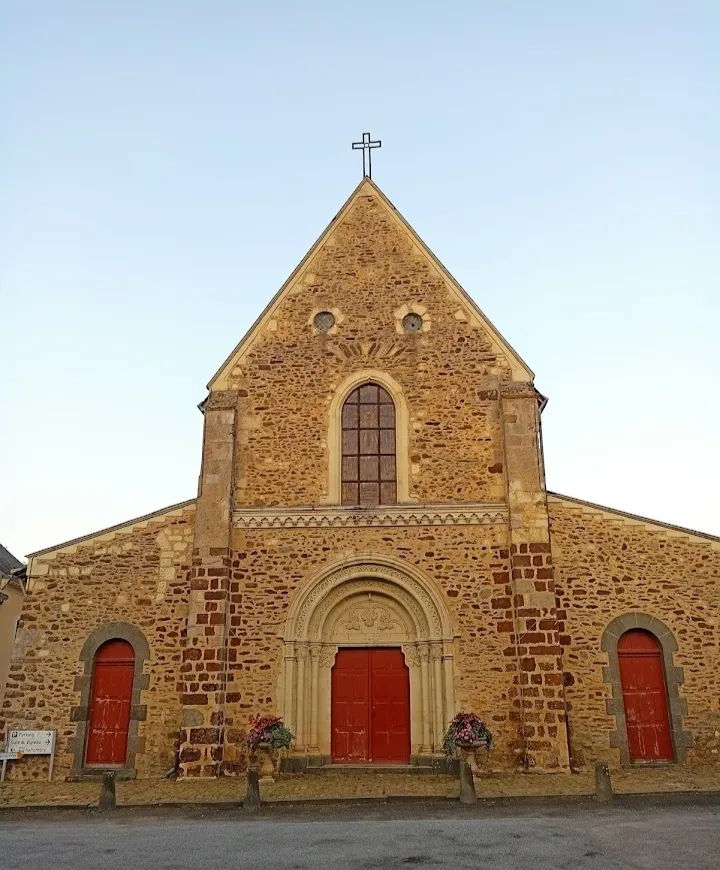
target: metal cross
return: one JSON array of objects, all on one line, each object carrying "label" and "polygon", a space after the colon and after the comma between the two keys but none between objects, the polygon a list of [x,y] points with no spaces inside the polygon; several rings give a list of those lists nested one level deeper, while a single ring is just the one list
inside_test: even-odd
[{"label": "metal cross", "polygon": [[381,148],[381,140],[371,141],[371,134],[368,132],[362,134],[362,141],[352,143],[352,150],[358,150],[362,149],[363,163],[363,177],[372,177],[371,150],[375,148]]}]

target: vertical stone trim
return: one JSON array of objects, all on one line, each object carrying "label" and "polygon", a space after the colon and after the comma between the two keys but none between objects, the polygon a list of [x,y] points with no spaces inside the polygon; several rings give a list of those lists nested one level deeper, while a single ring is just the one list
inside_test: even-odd
[{"label": "vertical stone trim", "polygon": [[654,617],[641,613],[628,613],[617,617],[609,623],[602,635],[601,648],[608,656],[608,666],[603,669],[603,681],[609,685],[609,696],[606,702],[607,712],[616,720],[616,730],[610,733],[610,746],[619,749],[621,765],[627,766],[631,764],[629,752],[624,702],[620,674],[617,646],[619,639],[626,631],[637,628],[650,632],[661,642],[667,698],[675,761],[683,765],[686,760],[686,750],[693,745],[692,734],[682,729],[682,716],[687,715],[687,701],[679,695],[679,687],[684,681],[683,669],[674,665],[673,655],[679,649],[674,635],[664,623]]},{"label": "vertical stone trim", "polygon": [[83,674],[75,679],[74,691],[80,692],[80,704],[70,710],[70,721],[77,723],[75,736],[68,740],[67,749],[73,755],[69,778],[101,777],[104,770],[95,766],[88,768],[85,764],[85,752],[90,714],[91,692],[95,657],[98,650],[105,642],[117,639],[127,641],[133,647],[135,658],[126,761],[122,767],[111,767],[118,779],[130,779],[136,776],[135,762],[137,754],[144,752],[144,739],[138,735],[138,724],[146,720],[147,706],[141,703],[141,692],[149,687],[149,676],[143,673],[145,663],[149,658],[149,645],[142,631],[134,625],[118,622],[101,625],[88,637],[81,651],[80,660],[84,665]]},{"label": "vertical stone trim", "polygon": [[513,701],[512,719],[516,722],[526,765],[537,770],[567,770],[570,764],[565,725],[566,711],[563,690],[563,679],[547,506],[539,434],[540,425],[537,394],[531,384],[511,384],[502,391],[501,408],[507,499],[509,511],[509,534],[513,625],[509,653],[515,652],[517,664],[517,694]]},{"label": "vertical stone trim", "polygon": [[200,491],[197,501],[195,535],[190,582],[190,600],[186,646],[184,650],[180,685],[182,706],[180,738],[180,772],[182,776],[215,776],[220,773],[223,759],[224,715],[228,675],[228,658],[227,639],[229,612],[231,560],[230,541],[238,395],[237,391],[229,390],[211,393],[206,402]]}]

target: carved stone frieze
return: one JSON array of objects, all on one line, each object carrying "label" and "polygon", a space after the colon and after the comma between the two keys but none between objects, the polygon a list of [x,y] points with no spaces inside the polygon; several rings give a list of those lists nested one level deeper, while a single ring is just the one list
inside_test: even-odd
[{"label": "carved stone frieze", "polygon": [[506,506],[501,504],[465,504],[461,505],[397,505],[366,509],[341,507],[305,508],[240,508],[233,511],[233,526],[239,529],[311,528],[377,527],[390,526],[502,525],[508,522],[508,511]]},{"label": "carved stone frieze", "polygon": [[[356,598],[359,594],[368,595],[367,606],[377,605],[383,600],[393,602],[382,606],[387,615],[387,622],[383,621],[387,631],[399,630],[408,636],[413,636],[415,632],[413,624],[420,626],[421,633],[428,633],[430,624],[418,602],[403,589],[376,579],[356,579],[335,587],[318,604],[311,616],[308,628],[308,637],[317,638],[323,630],[327,614],[344,601]],[[378,633],[377,629],[353,618],[354,629],[342,624],[342,616],[333,629],[342,628],[351,635],[353,630],[364,633]],[[406,612],[404,619],[395,604],[400,604]],[[327,637],[327,631],[334,627],[330,626],[324,629]],[[356,603],[349,611],[360,605]],[[370,613],[365,617],[372,618]],[[387,624],[392,620],[392,625]]]},{"label": "carved stone frieze", "polygon": [[371,629],[377,632],[390,631],[398,626],[397,620],[393,618],[394,614],[385,606],[370,603],[366,605],[352,607],[346,616],[343,626],[346,630],[359,632]]}]

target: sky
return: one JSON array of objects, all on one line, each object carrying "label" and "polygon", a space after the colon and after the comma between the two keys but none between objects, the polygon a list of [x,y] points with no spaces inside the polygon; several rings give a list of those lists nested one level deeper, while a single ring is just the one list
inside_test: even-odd
[{"label": "sky", "polygon": [[349,146],[366,130],[383,141],[373,160],[373,178],[536,374],[536,387],[550,399],[542,417],[547,479],[550,490],[720,535],[720,340],[720,3],[611,0],[604,2],[444,0],[324,0],[244,2],[149,0],[90,2],[31,0],[4,6],[0,31],[0,386],[0,542],[19,556],[194,497],[197,488],[206,384],[361,179],[361,159]]}]

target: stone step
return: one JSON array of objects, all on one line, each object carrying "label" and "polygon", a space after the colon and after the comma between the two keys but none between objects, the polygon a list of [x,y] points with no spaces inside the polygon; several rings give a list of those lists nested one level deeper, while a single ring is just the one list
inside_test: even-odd
[{"label": "stone step", "polygon": [[314,767],[309,765],[305,771],[309,774],[338,775],[391,775],[395,774],[430,775],[435,775],[446,772],[430,765],[379,764],[332,764]]}]

